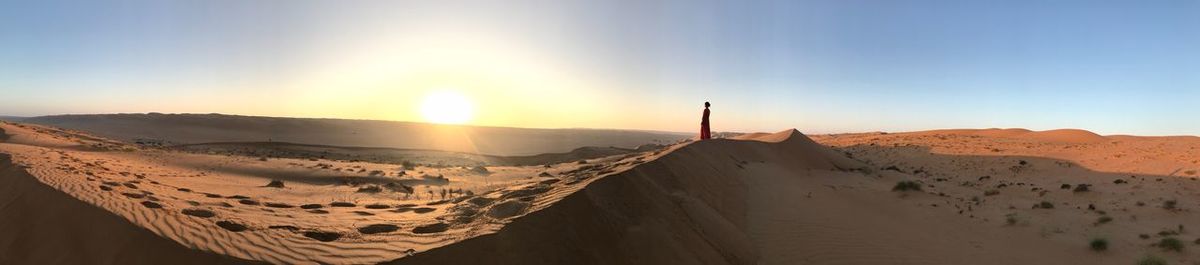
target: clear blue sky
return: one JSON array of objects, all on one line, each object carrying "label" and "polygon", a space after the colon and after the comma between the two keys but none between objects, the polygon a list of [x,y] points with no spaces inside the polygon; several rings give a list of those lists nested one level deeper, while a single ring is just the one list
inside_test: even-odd
[{"label": "clear blue sky", "polygon": [[795,127],[807,132],[895,131],[965,127],[1084,128],[1104,134],[1200,135],[1200,1],[478,1],[0,1],[0,115],[127,112],[214,112],[253,115],[421,120],[415,108],[424,92],[455,89],[477,101],[475,124],[529,127],[625,128],[694,131],[703,100],[712,101],[715,130],[772,131]]}]

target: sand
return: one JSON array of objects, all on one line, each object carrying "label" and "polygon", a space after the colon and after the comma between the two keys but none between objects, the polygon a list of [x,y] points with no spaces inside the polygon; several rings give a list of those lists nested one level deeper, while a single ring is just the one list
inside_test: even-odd
[{"label": "sand", "polygon": [[[247,156],[234,153],[204,153],[138,146],[81,132],[36,125],[4,123],[0,152],[12,156],[0,172],[6,191],[0,195],[0,246],[3,264],[160,264],[164,263],[405,264],[1130,264],[1148,253],[1181,265],[1197,261],[1196,251],[1168,252],[1150,245],[1165,237],[1180,238],[1191,249],[1200,216],[1195,215],[1199,140],[1183,137],[1105,137],[1079,130],[1036,132],[1025,130],[949,130],[892,134],[872,133],[807,136],[795,130],[742,135],[734,138],[696,141],[584,160],[523,166],[452,167],[422,164],[409,167],[367,161]],[[1107,238],[1110,249],[1099,253],[1088,248],[1089,239]],[[918,181],[922,191],[892,191],[899,181]],[[1061,184],[1091,184],[1086,192],[1060,188]],[[1168,199],[1177,201],[1172,210],[1162,208]],[[1054,205],[1052,209],[1032,207],[1044,201]],[[1112,217],[1112,221],[1096,223],[1101,216]]]}]

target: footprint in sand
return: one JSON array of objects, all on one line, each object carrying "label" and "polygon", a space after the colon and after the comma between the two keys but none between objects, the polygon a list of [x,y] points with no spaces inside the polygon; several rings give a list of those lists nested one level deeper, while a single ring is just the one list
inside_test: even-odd
[{"label": "footprint in sand", "polygon": [[390,208],[390,206],[383,204],[370,204],[370,205],[363,206],[368,209],[386,209]]},{"label": "footprint in sand", "polygon": [[530,205],[529,203],[519,200],[508,200],[491,207],[487,212],[488,216],[495,219],[503,219],[516,216],[524,212]]},{"label": "footprint in sand", "polygon": [[131,183],[124,183],[123,185],[126,187],[133,189],[137,189],[139,188],[135,185]]},{"label": "footprint in sand", "polygon": [[324,207],[323,205],[317,204],[303,204],[305,205],[301,205],[300,208],[305,209],[319,209]]},{"label": "footprint in sand", "polygon": [[205,193],[205,196],[209,198],[220,198],[224,197],[222,195],[209,193]]},{"label": "footprint in sand", "polygon": [[112,188],[108,186],[102,185],[101,185],[98,187],[102,190],[107,191],[112,191]]},{"label": "footprint in sand", "polygon": [[275,208],[294,208],[295,206],[288,204],[284,203],[280,203],[268,202],[264,204],[265,206]]},{"label": "footprint in sand", "polygon": [[182,210],[182,214],[203,218],[207,218],[214,217],[215,213],[211,211],[204,209],[186,209]]},{"label": "footprint in sand", "polygon": [[298,231],[299,229],[298,227],[289,225],[273,225],[275,226],[270,226],[267,228],[272,229],[279,229],[288,230],[294,232]]},{"label": "footprint in sand", "polygon": [[313,231],[309,231],[302,234],[307,237],[312,238],[324,242],[328,242],[336,240],[342,236],[340,233],[334,232]]},{"label": "footprint in sand", "polygon": [[225,198],[234,199],[249,199],[249,197],[241,195],[232,195]]},{"label": "footprint in sand", "polygon": [[432,212],[436,209],[434,208],[420,207],[422,208],[416,208],[412,209],[413,212],[418,214],[422,214]]},{"label": "footprint in sand", "polygon": [[424,225],[413,228],[412,232],[416,234],[421,234],[438,233],[446,231],[449,227],[449,225],[445,223],[440,223],[433,223],[435,224]]},{"label": "footprint in sand", "polygon": [[260,203],[256,201],[247,199],[241,199],[243,200],[239,200],[239,203],[246,205],[259,205]]},{"label": "footprint in sand", "polygon": [[347,202],[333,202],[329,204],[332,207],[356,207],[356,204]]},{"label": "footprint in sand", "polygon": [[181,192],[192,192],[192,190],[191,189],[183,188],[178,188],[177,190]]},{"label": "footprint in sand", "polygon": [[220,227],[233,232],[239,232],[247,230],[246,226],[241,224],[229,221],[219,221],[215,223]]},{"label": "footprint in sand", "polygon": [[468,200],[468,203],[480,207],[484,207],[491,204],[497,200],[492,198],[479,197],[475,197]]},{"label": "footprint in sand", "polygon": [[313,209],[315,210],[309,210],[308,212],[316,214],[328,214],[329,212],[325,210],[317,209]]},{"label": "footprint in sand", "polygon": [[369,212],[363,211],[354,211],[353,213],[363,216],[372,216],[376,214],[374,214]]},{"label": "footprint in sand", "polygon": [[396,231],[400,228],[396,225],[386,224],[373,224],[364,227],[358,228],[358,231],[363,234],[369,234],[388,233]]},{"label": "footprint in sand", "polygon": [[162,205],[159,204],[154,202],[148,201],[144,201],[140,203],[147,208],[155,209],[162,208]]}]

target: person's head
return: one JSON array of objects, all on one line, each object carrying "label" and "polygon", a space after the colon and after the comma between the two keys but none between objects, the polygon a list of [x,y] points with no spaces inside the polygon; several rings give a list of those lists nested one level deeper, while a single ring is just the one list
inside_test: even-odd
[{"label": "person's head", "polygon": [[710,103],[709,102],[705,102],[704,104],[705,108],[706,108],[710,107]]}]

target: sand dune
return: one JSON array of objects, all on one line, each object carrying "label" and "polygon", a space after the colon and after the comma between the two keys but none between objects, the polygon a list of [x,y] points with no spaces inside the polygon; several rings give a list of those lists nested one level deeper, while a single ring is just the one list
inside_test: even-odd
[{"label": "sand dune", "polygon": [[669,144],[686,138],[692,135],[665,132],[591,129],[539,129],[441,125],[407,122],[361,120],[257,117],[214,114],[152,114],[139,114],[61,115],[26,118],[21,121],[70,129],[84,130],[96,135],[133,143],[138,142],[167,145],[225,142],[279,142],[350,147],[365,147],[436,150],[505,156],[522,156],[549,153],[564,153],[583,146],[633,148],[648,143]]},{"label": "sand dune", "polygon": [[970,135],[997,138],[1008,138],[1039,141],[1045,142],[1068,143],[1093,143],[1107,141],[1110,139],[1086,130],[1074,129],[1061,129],[1042,131],[1033,131],[1019,128],[1005,129],[994,129],[956,129],[913,132],[914,134],[929,135],[943,134],[948,135]]}]

